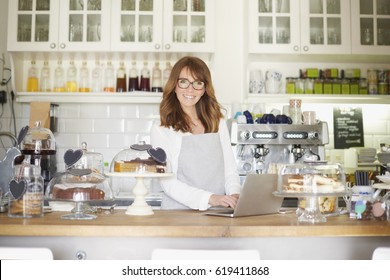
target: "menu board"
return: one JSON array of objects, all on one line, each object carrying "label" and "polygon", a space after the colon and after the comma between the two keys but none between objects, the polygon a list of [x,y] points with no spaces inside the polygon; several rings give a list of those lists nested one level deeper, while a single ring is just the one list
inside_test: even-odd
[{"label": "menu board", "polygon": [[363,125],[362,108],[356,107],[334,107],[333,111],[334,131],[334,147],[337,149],[346,149],[352,147],[364,147],[364,136]]}]

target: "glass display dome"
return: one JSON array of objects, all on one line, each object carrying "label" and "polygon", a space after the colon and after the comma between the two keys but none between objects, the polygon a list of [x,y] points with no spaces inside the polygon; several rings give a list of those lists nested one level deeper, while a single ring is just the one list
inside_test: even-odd
[{"label": "glass display dome", "polygon": [[164,150],[160,148],[154,148],[150,145],[142,141],[137,144],[131,145],[130,149],[125,149],[119,152],[113,159],[110,166],[110,172],[120,172],[140,174],[169,173],[171,169],[169,164],[167,162],[166,155]]},{"label": "glass display dome", "polygon": [[36,154],[47,155],[51,155],[56,153],[55,140],[53,133],[48,129],[41,127],[41,122],[36,122],[34,127],[28,129],[26,134],[21,143],[21,152],[25,155],[32,155]]},{"label": "glass display dome", "polygon": [[81,169],[91,169],[94,173],[104,174],[104,162],[103,155],[100,153],[89,151],[87,148],[87,143],[82,141],[81,145],[81,149],[83,153],[81,158],[74,164],[74,168]]}]

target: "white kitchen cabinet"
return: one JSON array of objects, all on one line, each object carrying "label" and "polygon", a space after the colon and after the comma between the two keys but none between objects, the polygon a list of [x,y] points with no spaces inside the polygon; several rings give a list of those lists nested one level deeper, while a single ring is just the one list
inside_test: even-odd
[{"label": "white kitchen cabinet", "polygon": [[110,38],[110,0],[20,0],[16,1],[9,1],[8,40],[8,51],[96,51],[109,50]]},{"label": "white kitchen cabinet", "polygon": [[346,54],[351,52],[350,45],[350,8],[349,1],[334,0],[250,0],[249,7],[249,30],[250,34],[249,39],[249,49],[250,53],[271,53],[298,54],[302,53],[315,54]]},{"label": "white kitchen cabinet", "polygon": [[356,0],[351,2],[352,28],[352,53],[357,54],[367,54],[388,55],[390,52],[390,1],[386,0]]},{"label": "white kitchen cabinet", "polygon": [[213,52],[214,48],[214,17],[215,15],[214,0],[167,0],[163,1],[159,0],[112,0],[112,26],[111,51],[171,52]]}]

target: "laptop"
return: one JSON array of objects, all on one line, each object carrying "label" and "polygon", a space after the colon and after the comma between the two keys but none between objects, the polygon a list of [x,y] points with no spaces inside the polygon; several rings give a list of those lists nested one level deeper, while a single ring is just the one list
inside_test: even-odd
[{"label": "laptop", "polygon": [[272,194],[277,188],[278,176],[275,174],[247,174],[244,185],[235,209],[217,211],[211,210],[205,214],[208,215],[230,217],[237,217],[250,216],[279,213],[281,207],[283,202],[283,197],[279,197]]}]

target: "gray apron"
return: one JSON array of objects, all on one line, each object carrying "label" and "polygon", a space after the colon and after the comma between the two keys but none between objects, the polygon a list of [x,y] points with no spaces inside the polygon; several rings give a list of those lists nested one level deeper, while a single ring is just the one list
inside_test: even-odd
[{"label": "gray apron", "polygon": [[[208,134],[191,135],[182,137],[182,143],[180,153],[178,159],[178,164],[177,179],[191,186],[217,194],[224,195],[225,193],[225,184],[224,159],[220,141],[220,137],[218,133],[206,133]],[[164,193],[162,199],[161,209],[189,209],[188,207],[174,200]]]}]

